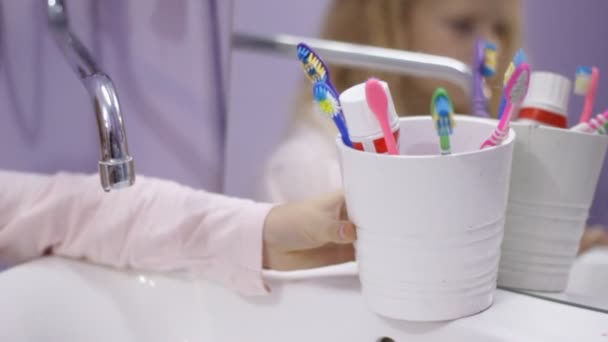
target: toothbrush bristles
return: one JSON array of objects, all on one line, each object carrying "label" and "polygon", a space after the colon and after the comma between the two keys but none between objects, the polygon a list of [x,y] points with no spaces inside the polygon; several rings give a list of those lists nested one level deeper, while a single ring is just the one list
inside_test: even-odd
[{"label": "toothbrush bristles", "polygon": [[327,115],[332,115],[330,116],[336,115],[339,111],[339,107],[332,97],[329,97],[324,100],[318,102],[321,112]]},{"label": "toothbrush bristles", "polygon": [[503,84],[505,87],[507,83],[513,73],[515,69],[515,66],[513,62],[510,62],[505,72],[504,77]]},{"label": "toothbrush bristles", "polygon": [[303,44],[301,42],[297,47],[298,58],[299,60],[304,62],[307,58],[310,53],[311,53],[310,49]]},{"label": "toothbrush bristles", "polygon": [[490,77],[494,75],[496,71],[497,61],[497,50],[496,45],[491,43],[487,42],[485,46],[484,53],[484,63],[482,72],[485,77]]},{"label": "toothbrush bristles", "polygon": [[590,86],[590,76],[588,75],[577,75],[575,80],[574,93],[580,95],[586,95],[587,92]]},{"label": "toothbrush bristles", "polygon": [[576,71],[574,89],[574,93],[580,95],[586,95],[590,88],[592,69],[587,66],[579,66]]},{"label": "toothbrush bristles", "polygon": [[326,71],[323,64],[322,63],[318,58],[318,57],[311,53],[309,55],[307,63],[310,67],[311,68],[315,70],[315,74],[321,79],[323,79],[326,75]]},{"label": "toothbrush bristles", "polygon": [[335,98],[328,85],[322,81],[314,83],[313,90],[313,94],[315,101],[318,105],[320,111],[324,114],[333,116],[339,114],[340,108],[339,101]]}]

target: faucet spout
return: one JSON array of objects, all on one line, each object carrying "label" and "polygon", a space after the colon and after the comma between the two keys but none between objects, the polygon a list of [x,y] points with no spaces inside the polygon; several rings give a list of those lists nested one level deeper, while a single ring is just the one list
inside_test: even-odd
[{"label": "faucet spout", "polygon": [[118,189],[130,186],[134,183],[135,178],[133,158],[129,155],[126,136],[118,98],[113,84],[109,77],[102,73],[98,73],[83,79],[92,98],[97,121],[100,142],[101,154],[101,158],[99,162],[99,172],[103,189],[106,191],[113,189]]},{"label": "faucet spout", "polygon": [[99,173],[103,189],[107,191],[131,186],[135,181],[135,175],[133,159],[129,154],[125,129],[118,97],[113,83],[110,78],[98,68],[97,64],[86,48],[74,34],[70,31],[66,7],[63,0],[45,0],[46,4],[49,28],[59,48],[87,90],[92,100],[97,122],[100,142],[101,157],[99,163]]}]

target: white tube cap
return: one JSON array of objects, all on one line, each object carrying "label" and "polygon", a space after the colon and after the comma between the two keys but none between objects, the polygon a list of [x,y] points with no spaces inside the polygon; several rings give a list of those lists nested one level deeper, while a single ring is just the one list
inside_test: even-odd
[{"label": "white tube cap", "polygon": [[565,76],[555,73],[543,71],[534,71],[531,75],[528,92],[522,104],[521,108],[537,108],[549,111],[567,117],[571,86],[571,81]]},{"label": "white tube cap", "polygon": [[[376,117],[367,104],[365,92],[365,83],[360,83],[343,91],[339,97],[342,110],[343,111],[351,138],[366,137],[383,133]],[[398,116],[396,112],[388,84],[386,82],[380,81],[387,94],[388,102],[389,119],[393,128],[398,123]]]}]

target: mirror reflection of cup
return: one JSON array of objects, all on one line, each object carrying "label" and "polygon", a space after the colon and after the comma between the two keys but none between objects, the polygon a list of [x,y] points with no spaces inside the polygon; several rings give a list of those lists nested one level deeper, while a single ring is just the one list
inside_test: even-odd
[{"label": "mirror reflection of cup", "polygon": [[515,122],[510,125],[517,135],[513,159],[513,167],[501,260],[497,285],[508,287],[539,291],[563,291],[566,287],[571,266],[575,260],[601,170],[608,143],[608,137],[583,133],[543,126],[536,126]]},{"label": "mirror reflection of cup", "polygon": [[454,135],[452,141],[452,155],[440,156],[436,130],[430,115],[421,117],[400,118],[401,156],[366,153],[345,147],[337,140],[341,164],[344,189],[349,216],[357,226],[356,254],[363,294],[373,311],[381,315],[397,319],[416,321],[437,321],[460,318],[482,311],[491,305],[495,291],[507,200],[514,136],[512,130],[503,145],[479,151],[479,145],[495,128],[495,121],[456,115],[459,133]]}]

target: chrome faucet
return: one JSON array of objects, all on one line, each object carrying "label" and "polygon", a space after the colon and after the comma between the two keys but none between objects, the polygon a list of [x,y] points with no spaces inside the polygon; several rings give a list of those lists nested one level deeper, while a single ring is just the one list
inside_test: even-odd
[{"label": "chrome faucet", "polygon": [[325,61],[339,65],[361,68],[372,68],[376,70],[420,77],[427,77],[449,81],[457,85],[467,94],[471,94],[471,89],[473,73],[468,65],[452,58],[416,52],[383,48],[372,46],[282,34],[272,35],[264,35],[240,32],[233,32],[232,37],[232,44],[233,48],[280,54],[294,59],[298,42],[305,42],[317,52],[322,55]]},{"label": "chrome faucet", "polygon": [[99,172],[102,186],[105,191],[131,186],[135,180],[135,176],[133,160],[128,151],[127,140],[118,98],[113,82],[105,73],[98,68],[97,64],[86,48],[74,34],[70,31],[66,7],[63,0],[46,0],[48,22],[50,31],[59,48],[82,82],[92,98],[94,110],[96,116],[100,140],[101,156],[99,163]]}]

